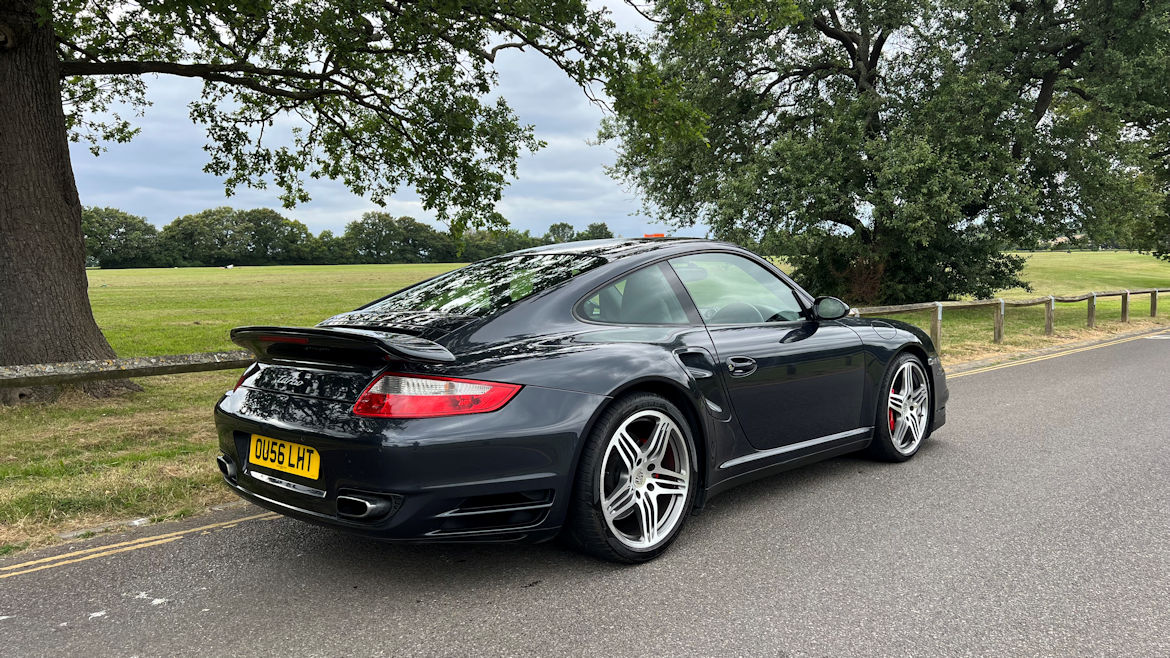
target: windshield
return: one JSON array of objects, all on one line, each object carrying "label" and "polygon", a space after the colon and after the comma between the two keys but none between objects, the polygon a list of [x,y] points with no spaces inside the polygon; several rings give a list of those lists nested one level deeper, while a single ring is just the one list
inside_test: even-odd
[{"label": "windshield", "polygon": [[398,292],[367,307],[362,311],[425,311],[459,315],[486,316],[520,300],[553,287],[579,274],[607,262],[603,258],[578,254],[530,254],[494,258],[475,263]]}]

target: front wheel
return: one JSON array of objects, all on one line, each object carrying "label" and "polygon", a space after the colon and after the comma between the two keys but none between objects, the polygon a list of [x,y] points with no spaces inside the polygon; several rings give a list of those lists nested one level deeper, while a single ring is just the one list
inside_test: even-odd
[{"label": "front wheel", "polygon": [[629,563],[649,561],[664,552],[680,531],[691,509],[697,484],[694,441],[688,424],[679,410],[667,400],[652,394],[637,394],[619,401],[601,415],[582,453],[570,509],[567,532],[568,538],[582,550],[606,560]]},{"label": "front wheel", "polygon": [[930,386],[925,369],[920,359],[912,354],[904,353],[894,360],[888,369],[879,392],[879,400],[874,436],[869,449],[870,454],[879,459],[896,462],[906,461],[916,454],[922,442],[929,434],[932,411]]}]

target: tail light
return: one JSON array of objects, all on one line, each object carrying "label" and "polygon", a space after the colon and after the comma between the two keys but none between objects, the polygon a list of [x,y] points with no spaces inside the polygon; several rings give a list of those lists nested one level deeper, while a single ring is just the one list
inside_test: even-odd
[{"label": "tail light", "polygon": [[491,412],[500,409],[521,389],[520,385],[442,377],[396,374],[384,374],[368,386],[354,405],[353,412],[359,416],[387,418],[422,418]]}]

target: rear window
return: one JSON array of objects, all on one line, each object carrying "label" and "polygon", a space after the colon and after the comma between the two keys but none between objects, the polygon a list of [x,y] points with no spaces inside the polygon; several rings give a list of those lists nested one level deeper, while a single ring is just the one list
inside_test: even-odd
[{"label": "rear window", "polygon": [[603,258],[578,254],[531,254],[495,258],[475,263],[398,292],[363,309],[367,311],[426,311],[457,315],[485,316],[523,299],[551,288],[606,262]]},{"label": "rear window", "polygon": [[688,318],[683,306],[662,270],[662,266],[657,264],[645,267],[614,283],[603,288],[582,302],[578,312],[584,317],[597,322],[623,324],[688,324]]}]

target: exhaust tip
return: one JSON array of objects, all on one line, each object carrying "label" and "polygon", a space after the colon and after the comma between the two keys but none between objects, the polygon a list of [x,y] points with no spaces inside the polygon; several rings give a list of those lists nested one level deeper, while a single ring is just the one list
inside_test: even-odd
[{"label": "exhaust tip", "polygon": [[237,476],[237,470],[235,465],[231,458],[221,454],[216,459],[217,466],[225,478],[231,481],[235,481]]},{"label": "exhaust tip", "polygon": [[373,520],[387,515],[395,507],[393,502],[376,496],[347,494],[337,496],[336,503],[338,516],[356,520]]}]

